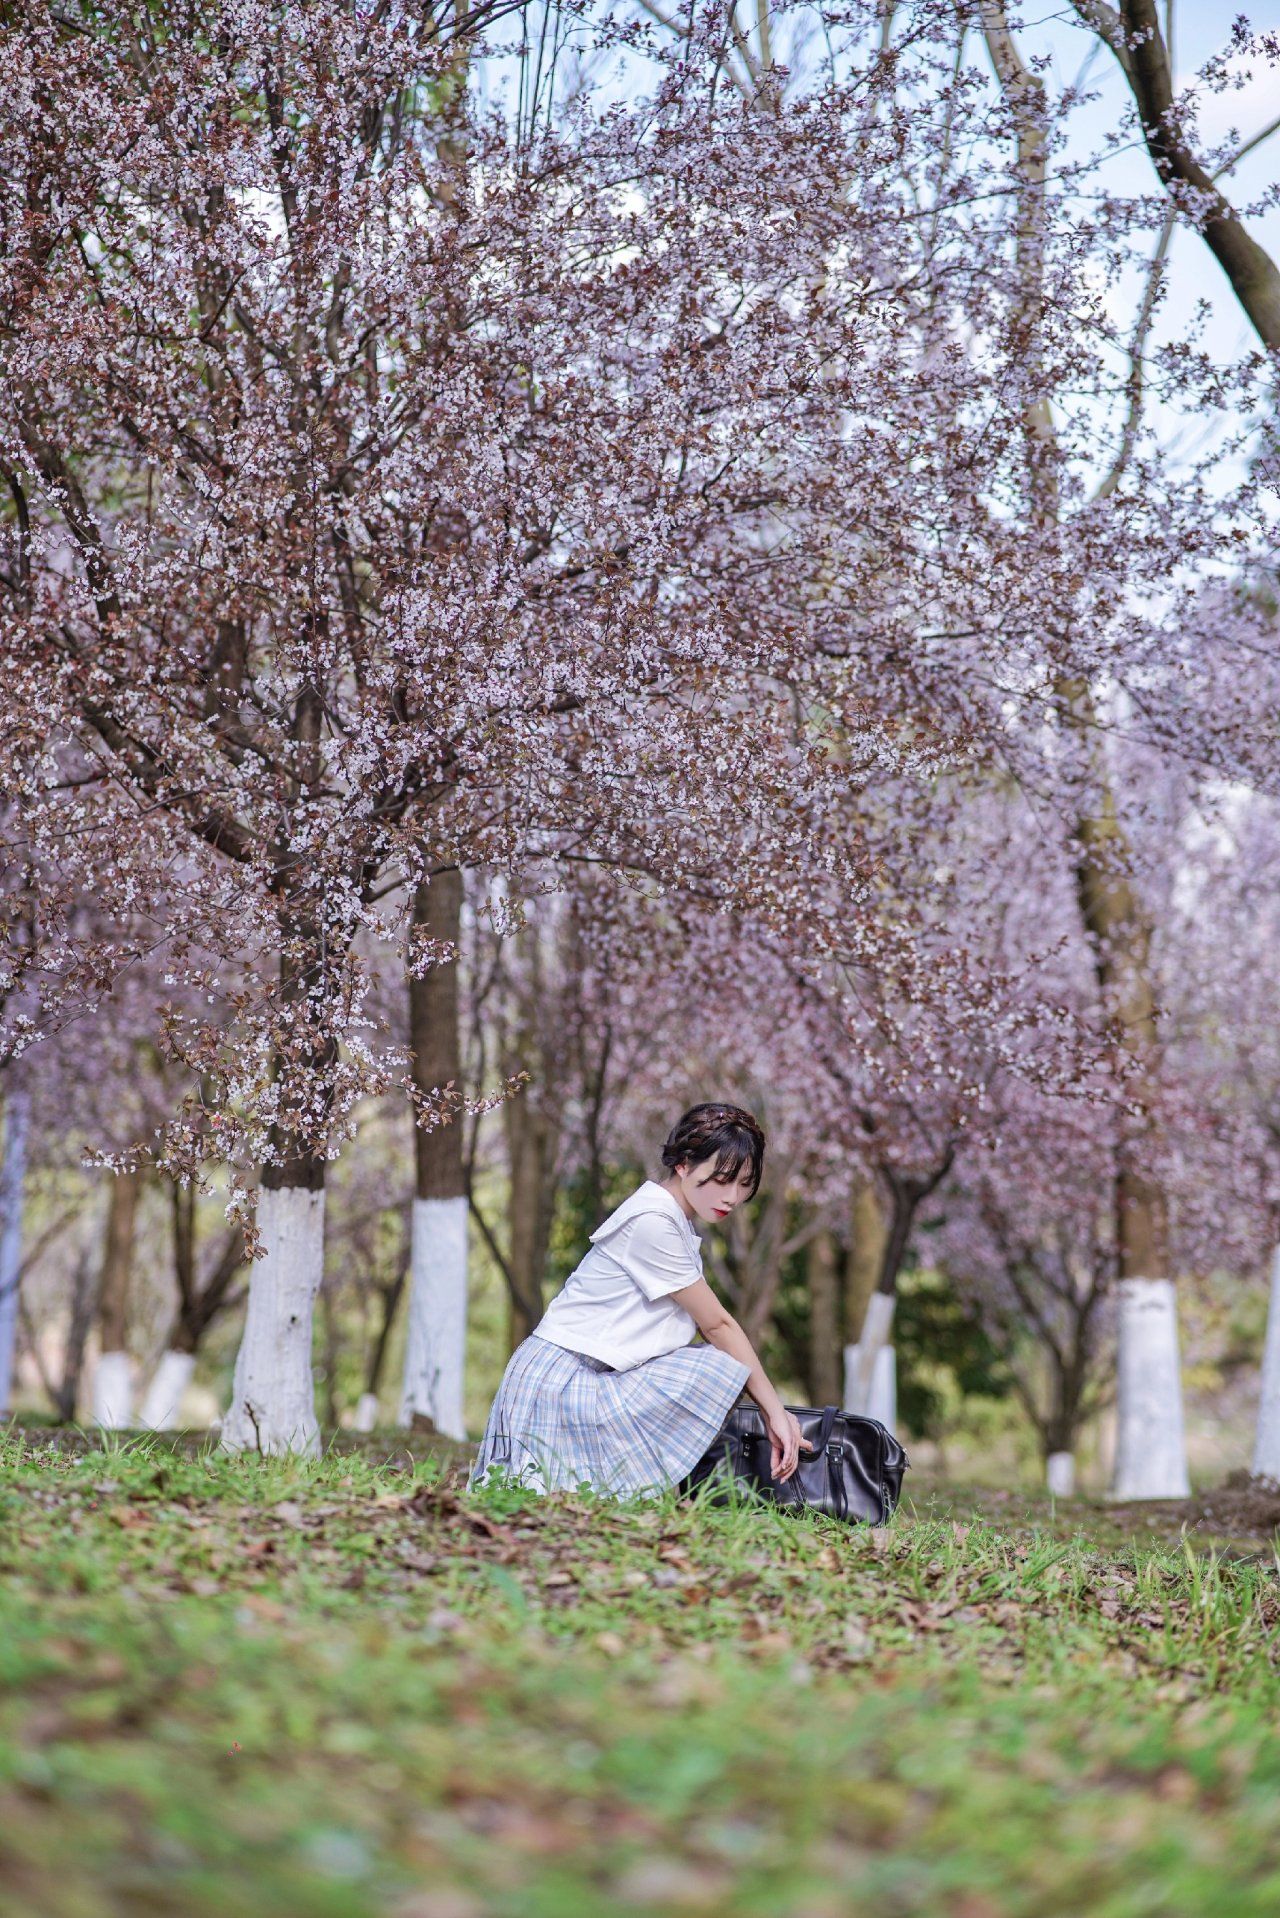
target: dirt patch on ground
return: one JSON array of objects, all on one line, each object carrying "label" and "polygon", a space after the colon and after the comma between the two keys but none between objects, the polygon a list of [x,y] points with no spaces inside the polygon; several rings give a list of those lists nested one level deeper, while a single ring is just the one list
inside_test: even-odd
[{"label": "dirt patch on ground", "polygon": [[1242,1470],[1230,1474],[1222,1485],[1184,1503],[1189,1522],[1215,1532],[1268,1539],[1280,1531],[1280,1484],[1272,1480],[1255,1478]]},{"label": "dirt patch on ground", "polygon": [[1280,1533],[1280,1486],[1275,1481],[1253,1478],[1243,1470],[1232,1473],[1223,1483],[1186,1499],[1116,1503],[1098,1500],[1093,1508],[1103,1523],[1107,1514],[1122,1532],[1131,1536],[1149,1532],[1175,1544],[1184,1535],[1199,1548],[1213,1545],[1232,1553],[1247,1548],[1255,1542],[1269,1547]]},{"label": "dirt patch on ground", "polygon": [[1029,1528],[1067,1539],[1083,1533],[1104,1550],[1129,1540],[1177,1545],[1185,1537],[1197,1551],[1220,1550],[1232,1557],[1268,1558],[1280,1531],[1280,1484],[1237,1471],[1220,1484],[1183,1499],[1118,1502],[1099,1495],[1052,1501],[1041,1491],[964,1486],[929,1480],[909,1488],[908,1507],[923,1516],[961,1520],[979,1518],[999,1531],[1016,1534]]}]

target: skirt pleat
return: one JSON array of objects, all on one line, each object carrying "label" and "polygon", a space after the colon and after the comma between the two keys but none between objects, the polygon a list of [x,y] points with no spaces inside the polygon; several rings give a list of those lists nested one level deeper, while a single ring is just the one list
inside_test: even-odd
[{"label": "skirt pleat", "polygon": [[538,1492],[586,1487],[617,1497],[652,1492],[681,1481],[712,1444],[748,1378],[748,1367],[710,1345],[688,1345],[624,1371],[615,1371],[599,1360],[565,1350],[534,1334],[521,1343],[509,1362],[491,1410],[470,1483],[483,1483],[492,1468]]}]

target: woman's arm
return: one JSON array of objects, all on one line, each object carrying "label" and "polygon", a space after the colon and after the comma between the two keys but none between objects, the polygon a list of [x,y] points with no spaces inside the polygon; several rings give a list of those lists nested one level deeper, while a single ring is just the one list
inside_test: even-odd
[{"label": "woman's arm", "polygon": [[771,1472],[774,1480],[786,1481],[795,1471],[801,1446],[812,1450],[809,1440],[802,1440],[796,1418],[786,1411],[744,1330],[722,1304],[705,1279],[668,1295],[689,1314],[708,1343],[751,1368],[745,1388],[762,1412],[771,1442]]}]

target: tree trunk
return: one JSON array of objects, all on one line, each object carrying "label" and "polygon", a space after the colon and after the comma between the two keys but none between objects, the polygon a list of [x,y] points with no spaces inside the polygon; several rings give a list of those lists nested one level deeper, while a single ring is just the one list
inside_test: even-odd
[{"label": "tree trunk", "polygon": [[600,1050],[594,1071],[590,1075],[590,1085],[586,1102],[584,1122],[587,1150],[587,1208],[589,1217],[598,1224],[604,1216],[604,1189],[605,1179],[602,1120],[613,1042],[613,1028],[606,1022],[600,1035]]},{"label": "tree trunk", "polygon": [[889,1224],[873,1177],[859,1177],[854,1185],[850,1221],[850,1238],[845,1267],[845,1326],[847,1336],[852,1340],[860,1336],[866,1313],[882,1272]]},{"label": "tree trunk", "polygon": [[295,1168],[266,1167],[257,1201],[257,1227],[264,1255],[252,1265],[246,1320],[235,1368],[231,1404],[222,1428],[221,1443],[226,1448],[256,1450],[263,1454],[298,1452],[318,1454],[321,1436],[315,1412],[312,1360],[312,1321],[323,1270],[325,1193],[323,1160],[313,1163],[310,1182],[273,1183],[273,1175]]},{"label": "tree trunk", "polygon": [[0,1171],[0,1416],[8,1416],[12,1401],[14,1353],[22,1259],[22,1216],[30,1117],[30,1096],[24,1089],[12,1092],[6,1102],[4,1158]]},{"label": "tree trunk", "polygon": [[532,1103],[528,1090],[504,1105],[510,1176],[509,1266],[511,1283],[510,1341],[512,1350],[536,1327],[542,1315],[544,1281],[554,1206],[554,1181],[559,1141],[557,1128],[547,1116]]},{"label": "tree trunk", "polygon": [[142,1172],[136,1168],[114,1175],[109,1198],[104,1248],[98,1288],[98,1308],[100,1331],[100,1353],[94,1377],[94,1419],[102,1428],[113,1429],[130,1425],[132,1413],[132,1388],[131,1365],[125,1348],[129,1282],[131,1276],[137,1208],[142,1184]]},{"label": "tree trunk", "polygon": [[[1118,1291],[1117,1401],[1118,1434],[1112,1495],[1125,1499],[1183,1498],[1189,1493],[1178,1348],[1176,1295],[1169,1270],[1166,1199],[1160,1188],[1145,1175],[1137,1158],[1138,1138],[1121,1139],[1114,1188]],[[1144,1106],[1153,1103],[1158,1061],[1157,1015],[1149,962],[1151,930],[1126,874],[1127,851],[1110,792],[1104,788],[1101,808],[1078,824],[1078,887],[1082,916],[1093,941],[1096,971],[1105,1009],[1117,1020],[1125,1048],[1139,1068],[1129,1096]]]},{"label": "tree trunk", "polygon": [[174,1182],[172,1189],[172,1242],[174,1275],[179,1303],[179,1323],[189,1323],[191,1308],[196,1298],[196,1193],[194,1182],[184,1185]]},{"label": "tree trunk", "polygon": [[[468,1212],[461,1118],[455,1115],[447,1124],[415,1129],[416,1194],[412,1207],[409,1304],[405,1368],[399,1415],[401,1424],[410,1424],[416,1415],[430,1419],[439,1432],[460,1440],[466,1437],[464,1409],[468,1281]],[[425,1094],[452,1084],[459,1088],[462,1070],[459,1025],[459,960],[433,965],[423,977],[409,976],[410,1031],[415,1085]],[[416,890],[413,922],[432,939],[460,944],[464,881],[459,870],[441,872]]]},{"label": "tree trunk", "polygon": [[1076,1465],[1074,1448],[1049,1450],[1046,1459],[1046,1488],[1053,1497],[1074,1497],[1076,1480]]},{"label": "tree trunk", "polygon": [[408,1276],[408,1267],[402,1267],[394,1282],[377,1288],[381,1311],[381,1322],[368,1365],[364,1389],[357,1404],[354,1424],[357,1431],[368,1434],[377,1427],[380,1408],[380,1389],[392,1325]]},{"label": "tree trunk", "polygon": [[877,1419],[891,1430],[896,1420],[896,1371],[892,1342],[892,1326],[895,1313],[897,1283],[918,1205],[936,1185],[951,1162],[947,1154],[941,1170],[927,1181],[909,1180],[887,1172],[892,1204],[883,1244],[880,1269],[875,1290],[869,1301],[857,1344],[846,1354],[845,1409]]},{"label": "tree trunk", "polygon": [[323,1373],[324,1399],[324,1422],[333,1431],[339,1424],[339,1411],[337,1397],[337,1371],[340,1343],[335,1310],[333,1286],[322,1284],[319,1295],[322,1322],[324,1358]]},{"label": "tree trunk", "polygon": [[860,1340],[845,1348],[844,1409],[876,1420],[892,1432],[896,1426],[896,1356],[892,1342],[892,1329],[896,1306],[896,1291],[877,1292],[872,1296],[865,1319]]},{"label": "tree trunk", "polygon": [[95,1283],[91,1256],[86,1251],[78,1260],[73,1279],[71,1309],[64,1355],[63,1376],[54,1401],[60,1417],[65,1423],[74,1420],[79,1399],[86,1347],[93,1321],[97,1289]]},{"label": "tree trunk", "polygon": [[195,1367],[195,1342],[183,1343],[181,1336],[190,1303],[195,1295],[195,1187],[175,1183],[172,1190],[172,1234],[174,1271],[179,1301],[177,1320],[146,1391],[138,1415],[139,1425],[148,1430],[170,1430],[176,1426],[180,1404]]},{"label": "tree trunk", "polygon": [[362,1391],[357,1403],[353,1423],[353,1429],[364,1436],[376,1430],[380,1411],[380,1402],[378,1392]]},{"label": "tree trunk", "polygon": [[1041,1428],[1048,1491],[1056,1497],[1074,1497],[1076,1482],[1076,1448],[1084,1414],[1090,1366],[1090,1330],[1102,1293],[1101,1273],[1096,1268],[1086,1287],[1077,1284],[1071,1306],[1069,1327],[1060,1348],[1054,1347],[1050,1354],[1052,1396],[1049,1413]]},{"label": "tree trunk", "polygon": [[1254,1476],[1280,1482],[1280,1249],[1276,1250],[1273,1261],[1271,1291],[1262,1372],[1260,1401],[1252,1467]]},{"label": "tree trunk", "polygon": [[[281,898],[281,1006],[292,1015],[292,1050],[273,1061],[279,1094],[278,1117],[270,1132],[270,1162],[263,1167],[257,1202],[257,1225],[263,1253],[251,1269],[245,1325],[235,1367],[231,1404],[222,1426],[221,1445],[228,1450],[253,1449],[263,1454],[320,1452],[320,1433],[315,1413],[312,1338],[315,1303],[323,1280],[326,1159],[324,1153],[337,1046],[325,1014],[332,983],[345,958],[331,930],[322,933],[296,893],[298,854],[282,843],[276,853]],[[299,786],[319,783],[322,702],[315,687],[307,685],[298,694],[294,730],[299,746]]]},{"label": "tree trunk", "polygon": [[174,1185],[172,1195],[172,1228],[174,1273],[179,1305],[166,1345],[145,1395],[138,1421],[147,1430],[171,1430],[176,1425],[183,1397],[194,1372],[199,1345],[212,1322],[228,1304],[231,1283],[245,1262],[243,1235],[237,1226],[228,1230],[220,1252],[204,1285],[199,1285],[196,1230],[196,1196],[194,1186]]},{"label": "tree trunk", "polygon": [[1047,1490],[1053,1497],[1072,1497],[1075,1491],[1076,1465],[1075,1453],[1078,1424],[1078,1407],[1074,1413],[1064,1402],[1063,1383],[1060,1375],[1053,1381],[1057,1403],[1044,1424],[1042,1438]]},{"label": "tree trunk", "polygon": [[180,1406],[195,1369],[195,1354],[170,1347],[161,1356],[143,1399],[138,1416],[138,1424],[146,1430],[167,1431],[178,1426]]},{"label": "tree trunk", "polygon": [[1112,1493],[1116,1499],[1186,1498],[1190,1491],[1183,1430],[1180,1368],[1175,1291],[1170,1279],[1130,1277],[1120,1282],[1117,1366],[1117,1447]]},{"label": "tree trunk", "polygon": [[735,1232],[738,1293],[736,1314],[749,1339],[758,1348],[767,1335],[781,1283],[786,1255],[787,1202],[782,1184],[757,1203],[749,1217],[741,1211],[733,1216],[730,1229]]},{"label": "tree trunk", "polygon": [[839,1305],[836,1247],[832,1235],[824,1231],[816,1234],[809,1244],[807,1261],[810,1310],[810,1388],[813,1404],[821,1406],[839,1403],[841,1388]]}]

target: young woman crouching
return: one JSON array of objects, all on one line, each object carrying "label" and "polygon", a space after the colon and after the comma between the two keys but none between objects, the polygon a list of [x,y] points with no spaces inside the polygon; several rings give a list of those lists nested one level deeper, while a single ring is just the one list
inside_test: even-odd
[{"label": "young woman crouching", "polygon": [[586,1485],[616,1497],[649,1491],[680,1482],[710,1446],[744,1388],[759,1407],[770,1435],[772,1475],[784,1481],[795,1472],[801,1441],[796,1419],[785,1410],[746,1334],[713,1293],[703,1275],[697,1222],[718,1223],[758,1192],[765,1151],[764,1134],[750,1113],[731,1105],[699,1104],[684,1114],[662,1147],[663,1181],[647,1180],[590,1234],[591,1246],[535,1330],[512,1354],[491,1409],[471,1483],[482,1483],[493,1470],[541,1491]]}]

